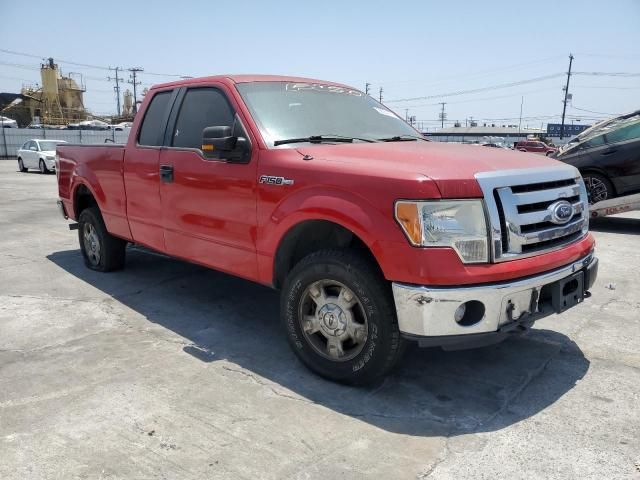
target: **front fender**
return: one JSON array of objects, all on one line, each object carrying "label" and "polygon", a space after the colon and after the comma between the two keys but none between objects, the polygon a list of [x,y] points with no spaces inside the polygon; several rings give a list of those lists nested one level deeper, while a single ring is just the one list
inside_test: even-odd
[{"label": "front fender", "polygon": [[259,212],[259,223],[257,247],[261,280],[270,283],[273,276],[274,258],[281,241],[292,228],[303,222],[311,220],[325,220],[339,225],[352,232],[369,248],[384,272],[385,268],[385,260],[381,242],[389,242],[406,241],[393,216],[393,201],[386,205],[376,205],[359,194],[332,187],[322,186],[305,188],[294,192],[286,197],[270,211],[263,207],[264,211]]}]

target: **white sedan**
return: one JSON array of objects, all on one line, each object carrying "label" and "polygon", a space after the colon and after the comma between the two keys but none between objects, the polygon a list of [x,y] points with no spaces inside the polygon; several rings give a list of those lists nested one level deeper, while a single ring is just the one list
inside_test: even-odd
[{"label": "white sedan", "polygon": [[19,170],[24,173],[30,168],[38,169],[43,174],[48,173],[52,170],[55,170],[55,164],[56,146],[61,143],[67,143],[62,140],[53,140],[33,139],[24,143],[17,153]]},{"label": "white sedan", "polygon": [[18,128],[17,122],[16,121],[5,116],[0,116],[0,127],[5,128]]}]

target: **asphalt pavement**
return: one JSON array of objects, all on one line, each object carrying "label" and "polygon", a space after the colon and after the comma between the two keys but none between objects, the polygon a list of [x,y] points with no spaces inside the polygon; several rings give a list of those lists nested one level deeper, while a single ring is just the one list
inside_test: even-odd
[{"label": "asphalt pavement", "polygon": [[0,161],[0,479],[366,479],[557,478],[604,479],[640,479],[640,211],[592,222],[601,270],[591,298],[562,315],[540,320],[528,336],[478,350],[454,352],[410,347],[397,371],[385,380],[368,388],[350,388],[325,381],[306,370],[289,350],[278,320],[278,293],[266,287],[130,246],[125,271],[103,274],[84,268],[75,233],[56,212],[56,176],[17,172],[15,161]]}]

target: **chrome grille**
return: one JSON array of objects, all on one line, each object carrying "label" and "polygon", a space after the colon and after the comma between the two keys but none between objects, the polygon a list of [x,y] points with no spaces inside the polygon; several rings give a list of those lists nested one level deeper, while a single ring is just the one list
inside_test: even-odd
[{"label": "chrome grille", "polygon": [[[494,261],[501,261],[534,255],[550,251],[582,238],[588,230],[588,205],[586,189],[578,171],[573,167],[566,165],[559,165],[554,167],[496,172],[487,172],[476,175],[485,197],[491,229],[492,256]],[[566,200],[572,207],[569,219],[563,223],[553,215],[554,208],[559,200]]]}]

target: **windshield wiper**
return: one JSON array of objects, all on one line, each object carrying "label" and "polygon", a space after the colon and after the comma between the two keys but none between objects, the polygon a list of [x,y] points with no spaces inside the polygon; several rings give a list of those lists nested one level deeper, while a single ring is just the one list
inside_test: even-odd
[{"label": "windshield wiper", "polygon": [[274,141],[274,146],[277,146],[285,144],[306,142],[311,143],[333,142],[346,143],[351,143],[355,140],[359,140],[365,142],[372,143],[376,140],[356,137],[352,137],[336,135],[311,135],[313,136],[295,138],[285,139],[278,140]]},{"label": "windshield wiper", "polygon": [[419,140],[428,141],[430,141],[422,137],[410,135],[408,134],[404,134],[402,135],[385,138],[380,138],[377,140],[384,142],[390,142],[411,141],[415,141]]}]

